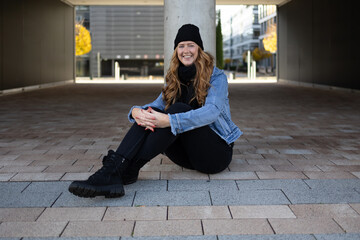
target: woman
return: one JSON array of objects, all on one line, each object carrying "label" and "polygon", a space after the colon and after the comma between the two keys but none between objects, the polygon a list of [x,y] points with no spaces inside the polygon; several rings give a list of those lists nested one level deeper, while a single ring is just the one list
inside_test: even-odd
[{"label": "woman", "polygon": [[97,196],[118,197],[125,195],[123,186],[137,181],[140,168],[157,155],[162,153],[169,157],[172,161],[182,167],[210,174],[221,172],[228,166],[231,161],[234,141],[243,134],[231,120],[228,96],[228,87],[226,75],[220,70],[213,66],[213,57],[204,51],[202,40],[197,26],[190,24],[186,24],[179,29],[174,42],[174,51],[166,78],[166,84],[158,98],[152,103],[142,106],[133,106],[129,113],[129,120],[134,123],[116,151],[110,150],[103,160],[103,167],[85,181],[73,181],[69,187],[69,191],[80,197],[93,197]]}]

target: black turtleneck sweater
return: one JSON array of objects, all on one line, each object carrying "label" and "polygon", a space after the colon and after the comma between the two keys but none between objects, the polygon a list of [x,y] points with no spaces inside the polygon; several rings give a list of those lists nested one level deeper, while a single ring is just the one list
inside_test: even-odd
[{"label": "black turtleneck sweater", "polygon": [[180,65],[178,69],[178,74],[181,84],[181,94],[182,95],[177,98],[176,102],[180,102],[185,103],[189,105],[194,109],[199,108],[200,106],[195,98],[192,102],[191,99],[195,96],[194,83],[194,78],[196,74],[196,68],[195,64],[189,65],[191,66],[186,66],[180,63]]}]

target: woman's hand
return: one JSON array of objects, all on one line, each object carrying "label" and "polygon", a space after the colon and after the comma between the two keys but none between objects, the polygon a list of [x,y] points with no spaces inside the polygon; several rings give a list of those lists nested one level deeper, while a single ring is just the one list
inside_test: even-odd
[{"label": "woman's hand", "polygon": [[150,110],[149,112],[153,118],[154,116],[155,118],[152,122],[156,128],[163,128],[170,127],[170,125],[169,116],[166,114],[153,110],[150,106],[148,110]]},{"label": "woman's hand", "polygon": [[134,108],[132,112],[132,117],[134,118],[138,125],[142,126],[149,130],[154,131],[154,128],[162,128],[169,127],[170,125],[169,118],[167,114],[161,113],[154,110],[150,107],[146,110],[145,110],[138,108]]}]

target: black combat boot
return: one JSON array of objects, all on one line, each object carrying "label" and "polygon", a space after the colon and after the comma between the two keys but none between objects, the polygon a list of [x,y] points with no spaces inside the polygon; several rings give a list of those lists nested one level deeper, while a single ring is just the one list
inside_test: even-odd
[{"label": "black combat boot", "polygon": [[122,197],[125,193],[122,179],[122,175],[129,164],[129,160],[125,159],[120,155],[112,150],[109,150],[108,155],[103,158],[103,164],[102,168],[89,177],[87,181],[75,181],[71,183],[69,187],[69,191],[75,195],[80,197],[91,198],[97,196],[104,196],[108,198]]},{"label": "black combat boot", "polygon": [[133,161],[122,175],[123,184],[126,185],[134,183],[138,180],[139,170],[150,160],[146,160],[141,159],[134,161]]}]

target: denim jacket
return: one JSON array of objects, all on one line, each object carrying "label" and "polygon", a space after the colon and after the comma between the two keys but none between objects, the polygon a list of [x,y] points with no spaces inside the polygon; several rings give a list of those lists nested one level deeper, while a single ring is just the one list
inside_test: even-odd
[{"label": "denim jacket", "polygon": [[[227,78],[223,71],[215,67],[214,67],[210,82],[211,85],[208,92],[204,105],[197,109],[182,113],[168,114],[171,127],[171,132],[175,135],[200,127],[208,125],[216,133],[229,144],[233,143],[238,138],[242,135],[241,130],[232,122],[231,118],[228,94],[228,85]],[[144,109],[150,106],[156,108],[163,110],[165,109],[165,103],[162,98],[162,92],[154,102],[141,106],[133,106],[128,115],[129,121],[133,123],[135,122],[131,115],[133,108],[140,108]]]}]

